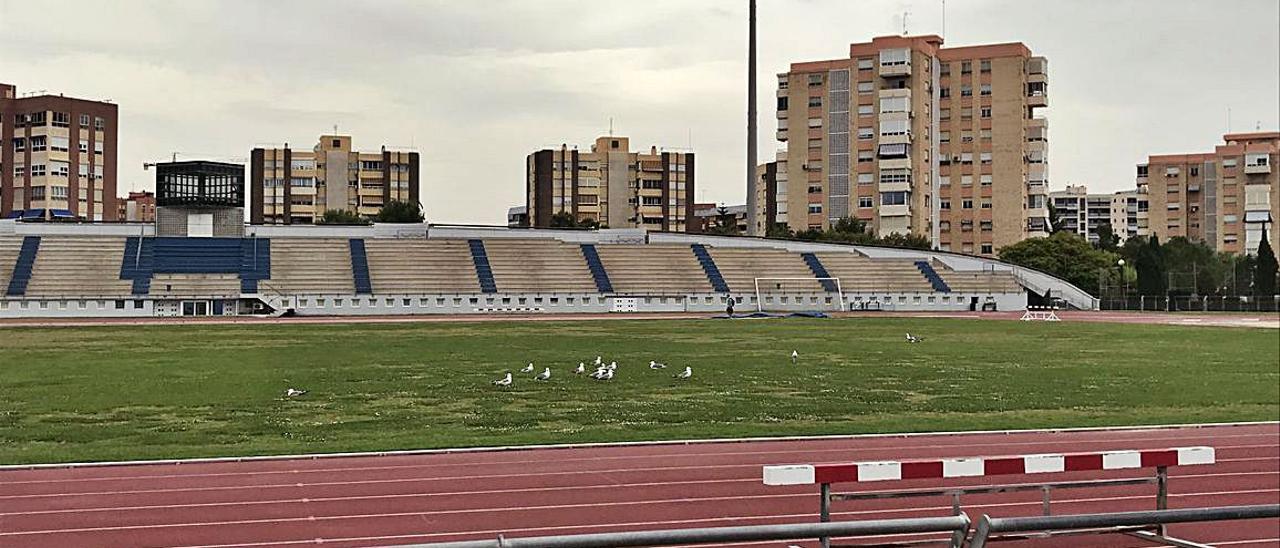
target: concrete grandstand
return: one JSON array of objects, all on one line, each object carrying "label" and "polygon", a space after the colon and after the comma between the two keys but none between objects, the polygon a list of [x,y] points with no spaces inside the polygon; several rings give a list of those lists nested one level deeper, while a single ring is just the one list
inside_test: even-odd
[{"label": "concrete grandstand", "polygon": [[896,311],[1025,310],[1029,296],[1055,297],[1076,308],[1093,309],[1097,302],[1080,288],[1046,274],[984,258],[934,251],[626,230],[537,230],[416,224],[327,227],[250,226],[244,238],[156,237],[153,225],[0,222],[0,317],[108,317],[266,315],[286,313],[322,316],[491,313],[712,312],[723,310],[727,298],[735,299],[739,311],[781,311],[892,310]]}]

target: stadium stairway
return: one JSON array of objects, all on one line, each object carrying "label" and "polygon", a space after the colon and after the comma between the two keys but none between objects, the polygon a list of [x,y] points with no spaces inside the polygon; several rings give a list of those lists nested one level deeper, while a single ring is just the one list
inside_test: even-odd
[{"label": "stadium stairway", "polygon": [[241,257],[239,273],[241,281],[241,291],[245,293],[258,293],[258,281],[271,278],[270,262],[270,240],[265,238],[246,238],[241,240]]},{"label": "stadium stairway", "polygon": [[153,239],[137,237],[127,237],[119,278],[123,280],[132,280],[132,295],[147,295],[150,291],[150,283],[153,276],[153,264],[154,260]]},{"label": "stadium stairway", "polygon": [[26,292],[27,286],[31,278],[32,270],[38,253],[41,236],[26,236],[23,240],[6,292],[10,296],[23,296]]},{"label": "stadium stairway", "polygon": [[613,293],[613,288],[607,272],[600,259],[598,252],[593,244],[581,244],[581,248],[582,252],[597,288],[600,293]]},{"label": "stadium stairway", "polygon": [[478,239],[469,239],[468,243],[475,268],[477,277],[479,281],[482,293],[490,294],[497,293],[497,289],[491,266],[489,262],[483,241]]},{"label": "stadium stairway", "polygon": [[706,249],[704,245],[695,243],[690,245],[693,253],[702,267],[707,278],[716,292],[727,293],[731,290],[720,272],[714,261]]},{"label": "stadium stairway", "polygon": [[945,293],[950,293],[951,291],[947,284],[939,275],[928,261],[916,261],[915,265],[930,283],[935,291]]},{"label": "stadium stairway", "polygon": [[816,278],[820,278],[820,282],[824,290],[828,292],[837,292],[837,287],[835,281],[823,278],[832,278],[821,262],[814,253],[807,252],[801,254],[803,259],[813,273]]},{"label": "stadium stairway", "polygon": [[365,244],[364,240],[359,238],[353,238],[349,240],[352,274],[354,282],[356,294],[373,294]]}]

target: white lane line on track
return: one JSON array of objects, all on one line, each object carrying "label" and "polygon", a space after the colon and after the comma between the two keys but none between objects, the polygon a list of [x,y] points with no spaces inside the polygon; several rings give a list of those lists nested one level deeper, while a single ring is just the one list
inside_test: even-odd
[{"label": "white lane line on track", "polygon": [[[294,482],[271,484],[250,484],[202,487],[182,487],[162,489],[121,490],[86,492],[46,493],[0,496],[0,500],[27,499],[72,496],[99,496],[166,493],[199,492],[276,488],[322,487],[455,481],[490,480],[535,477],[560,476],[583,476],[583,471],[513,474],[439,477],[435,478],[394,478],[348,481],[324,482]],[[707,466],[599,470],[590,472],[590,476],[613,474],[664,471],[748,468],[754,473],[740,478],[727,478],[696,480],[691,483],[698,483],[723,480],[738,481],[745,479],[760,483],[759,465],[709,465]],[[1280,461],[1280,455],[1266,457],[1250,457],[1234,459],[1218,459],[1217,465],[1241,462]],[[616,483],[574,485],[574,487],[610,487],[620,485]],[[1176,467],[1170,477],[1182,477]],[[685,482],[655,482],[659,484],[675,484]],[[503,492],[519,491],[508,489]]]},{"label": "white lane line on track", "polygon": [[967,437],[987,435],[1047,435],[1101,433],[1147,433],[1182,430],[1190,434],[1202,430],[1224,428],[1231,429],[1263,426],[1278,427],[1280,421],[1254,421],[1250,422],[1087,427],[1047,428],[1041,429],[919,432],[872,434],[797,436],[616,442],[568,444],[546,444],[438,449],[376,451],[369,452],[250,456],[246,457],[214,457],[187,459],[172,459],[9,465],[0,465],[0,471],[15,470],[82,468],[176,464],[203,464],[380,457],[399,456],[452,455],[476,453],[496,453],[538,450],[562,450],[628,448],[632,447],[693,446],[721,444],[745,444],[779,442],[856,441],[871,439],[902,439]]},{"label": "white lane line on track", "polygon": [[[530,461],[525,459],[516,461],[469,463],[430,463],[371,466],[353,466],[329,468],[298,468],[237,472],[226,472],[126,475],[78,478],[59,478],[6,481],[8,485],[51,483],[78,483],[96,481],[114,481],[182,478],[227,477],[284,474],[307,474],[388,470],[402,470],[450,467],[488,467],[510,465],[527,465]],[[952,445],[911,446],[857,449],[847,448],[719,453],[673,453],[669,454],[595,457],[555,459],[556,464],[580,462],[590,463],[611,460],[669,460],[724,456],[733,457],[828,453],[852,454],[862,452],[895,450],[931,450],[970,447],[991,447],[989,442]],[[1177,437],[1134,440],[1146,443],[1172,441],[1213,445],[1220,453],[1229,450],[1280,447],[1273,433],[1216,436],[1206,439]],[[1024,446],[1108,444],[1120,445],[1126,440],[1050,440],[1052,441],[1000,442],[1001,447]],[[1229,438],[1262,438],[1274,442],[1267,444],[1223,445],[1211,441]],[[824,461],[809,459],[814,464],[824,462],[846,462],[857,459],[845,458],[840,460]],[[779,459],[770,463],[775,464],[783,460]],[[5,472],[0,469],[0,477]]]},{"label": "white lane line on track", "polygon": [[[708,484],[743,483],[760,485],[760,478],[675,482],[665,482],[529,488],[446,492],[420,492],[330,497],[307,497],[267,500],[250,500],[198,503],[126,506],[83,507],[28,511],[0,512],[0,517],[78,513],[161,510],[188,508],[234,507],[275,504],[294,504],[414,498],[421,497],[457,497],[499,494],[508,495],[539,492],[586,491],[605,489]],[[1170,480],[1182,480],[1244,476],[1260,476],[1273,477],[1277,475],[1277,471],[1259,471],[1255,472],[1241,472],[1170,475]],[[668,502],[682,502],[688,500],[684,498],[669,499],[634,499],[616,502],[617,505],[635,502],[653,503]],[[741,499],[750,499],[756,495],[740,495]],[[812,496],[812,493],[792,494],[799,496]]]},{"label": "white lane line on track", "polygon": [[[663,504],[691,502],[695,503],[737,501],[745,499],[775,499],[795,497],[814,498],[812,493],[765,495],[744,497],[732,496],[696,498],[656,501],[569,504],[479,509],[469,509],[329,516],[317,516],[197,522],[172,524],[136,525],[74,528],[25,531],[0,531],[0,537],[10,537],[46,534],[161,529],[239,525],[372,519],[394,517],[422,517],[478,513],[542,511],[637,505],[650,506]],[[1168,498],[1182,498],[1211,496],[1216,497],[1270,493],[1280,494],[1280,489],[1263,489],[1259,490],[1226,491],[1170,494]],[[1109,502],[1123,500],[1150,500],[1152,495],[1105,497],[1085,499],[1063,499],[1054,502],[1058,504]],[[839,513],[849,515],[950,509],[949,505],[911,508],[865,510]],[[1042,501],[985,504],[972,506],[978,508],[1029,506],[1041,507]],[[469,534],[461,533],[439,533],[434,536]]]},{"label": "white lane line on track", "polygon": [[[517,533],[527,537],[567,530],[614,530],[618,531],[645,530],[670,526],[715,526],[709,524],[726,522],[735,523],[750,520],[811,520],[816,517],[816,512],[800,514],[784,514],[764,516],[737,516],[675,520],[648,521],[606,524],[585,524],[513,529],[495,529],[438,533],[374,536],[324,538],[323,542],[356,542],[419,539],[425,540],[442,537],[475,537],[481,540],[499,535],[510,536]],[[921,512],[950,512],[950,506],[940,506],[897,509],[831,512],[833,522],[846,516],[854,520],[858,516],[870,514]],[[316,538],[296,541],[276,541],[272,542],[183,546],[174,548],[232,548],[260,546],[280,546],[294,544],[316,544]],[[1150,499],[1148,495],[1141,496],[1077,499],[1062,499],[1062,503],[1110,502],[1119,500]],[[1023,506],[1041,506],[1041,501],[1022,503],[1000,503],[974,506],[969,508],[1005,508]],[[1218,496],[1222,493],[1198,493],[1182,495],[1170,495],[1172,497]],[[1235,492],[1236,494],[1253,492]]]}]

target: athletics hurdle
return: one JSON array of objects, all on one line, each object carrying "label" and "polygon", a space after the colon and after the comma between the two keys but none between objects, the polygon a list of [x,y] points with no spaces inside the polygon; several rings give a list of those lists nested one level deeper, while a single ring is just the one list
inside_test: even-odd
[{"label": "athletics hurdle", "polygon": [[1061,321],[1056,312],[1056,307],[1044,307],[1028,306],[1024,314],[1020,319],[1023,321]]},{"label": "athletics hurdle", "polygon": [[[1041,491],[1044,516],[1051,515],[1050,501],[1052,490],[1150,484],[1156,484],[1156,510],[1167,509],[1168,485],[1168,467],[1211,464],[1216,461],[1213,447],[1183,447],[1160,450],[1141,450],[1062,454],[1038,454],[1019,456],[950,458],[912,461],[883,461],[834,464],[764,466],[763,483],[774,486],[816,484],[820,486],[819,521],[830,522],[830,505],[833,500],[862,500],[933,496],[951,497],[953,515],[961,514],[961,495],[1035,491]],[[1137,469],[1156,468],[1155,477],[947,488],[939,489],[845,493],[832,493],[831,486],[836,483],[857,483],[917,479],[945,479],[1008,475],[1032,475],[1067,472]],[[963,545],[964,536],[954,534],[949,546],[957,548]],[[1156,525],[1156,534],[1164,536],[1163,526]],[[823,538],[822,548],[830,548],[829,538]],[[1114,528],[1102,532],[1127,532]],[[917,542],[904,542],[897,545],[921,544]]]}]

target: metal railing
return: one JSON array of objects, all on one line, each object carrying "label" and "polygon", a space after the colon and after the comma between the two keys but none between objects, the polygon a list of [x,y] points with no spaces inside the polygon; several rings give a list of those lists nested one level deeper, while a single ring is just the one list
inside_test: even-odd
[{"label": "metal railing", "polygon": [[[1280,517],[1280,505],[1259,505],[1255,506],[1242,506],[1093,514],[1004,518],[995,518],[985,515],[979,520],[969,548],[985,548],[989,542],[1003,539],[995,533],[1039,532],[1032,537],[1044,538],[1066,534],[1109,532],[1121,532],[1153,542],[1183,547],[1201,547],[1205,544],[1168,537],[1163,534],[1163,525],[1178,523],[1273,518]],[[1136,531],[1124,529],[1135,527],[1145,529]],[[1144,530],[1153,528],[1157,531]]]},{"label": "metal railing", "polygon": [[[398,548],[601,548],[651,546],[661,546],[778,540],[816,539],[816,538],[929,533],[949,533],[962,539],[969,529],[970,519],[962,514],[957,516],[795,524],[682,529],[515,538],[510,539],[500,536],[493,540],[404,545]],[[960,547],[952,541],[953,548]]]}]

